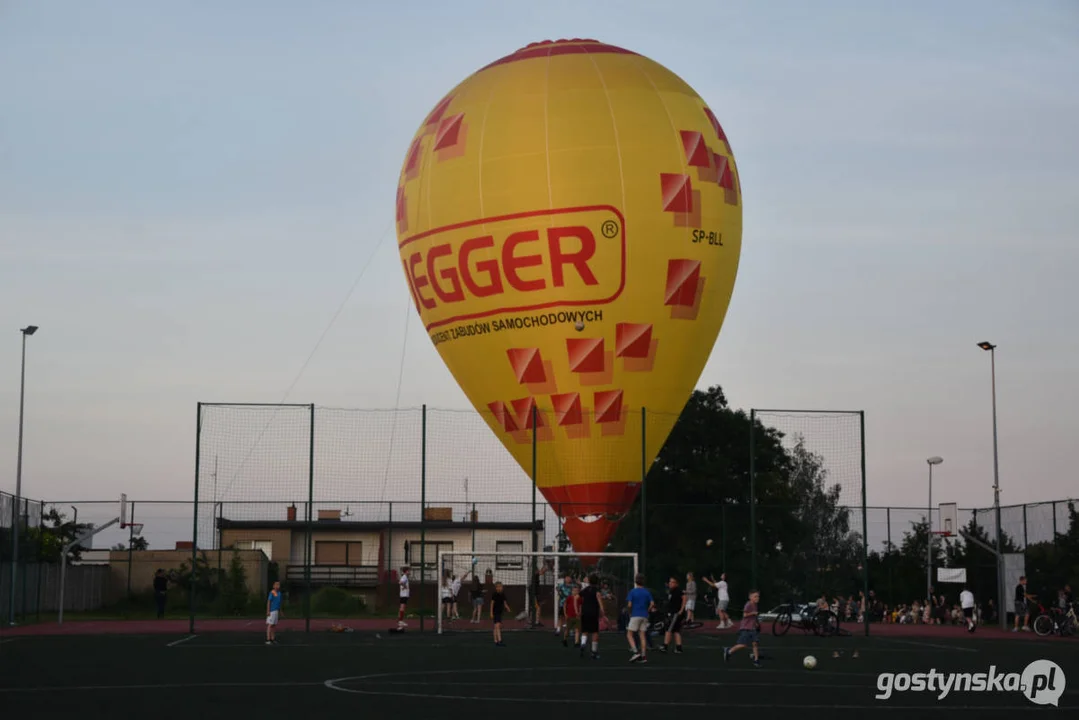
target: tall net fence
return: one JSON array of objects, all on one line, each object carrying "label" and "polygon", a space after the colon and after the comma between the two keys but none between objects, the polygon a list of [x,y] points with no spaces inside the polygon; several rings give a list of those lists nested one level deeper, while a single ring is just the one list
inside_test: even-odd
[{"label": "tall net fence", "polygon": [[[1002,533],[1017,547],[1024,549],[1032,545],[1053,541],[1056,535],[1067,531],[1070,523],[1069,502],[1063,500],[1000,507]],[[984,508],[975,510],[960,510],[959,523],[965,524],[972,519],[976,525],[985,529],[991,537],[995,537],[997,524],[995,508]]]},{"label": "tall net fence", "polygon": [[868,522],[865,499],[864,414],[859,412],[752,410],[750,537],[751,566],[748,584],[762,592],[762,597],[777,602],[807,602],[824,595],[831,598],[855,599],[863,610],[869,593],[867,560]]},{"label": "tall net fence", "polygon": [[[661,416],[623,407],[618,398],[605,399],[598,411],[582,410],[580,399],[559,396],[554,409],[543,413],[531,402],[498,403],[483,413],[424,408],[388,411],[281,405],[200,404],[197,452],[197,498],[193,506],[191,558],[174,573],[195,619],[243,608],[221,594],[240,567],[229,552],[262,551],[268,567],[250,568],[243,578],[250,590],[252,608],[267,585],[280,581],[293,618],[395,612],[401,569],[409,567],[414,599],[409,608],[423,619],[438,607],[439,582],[435,565],[438,552],[513,553],[588,547],[603,552],[636,500],[650,460],[658,453],[677,416]],[[639,521],[630,535],[619,541],[636,549],[646,528]]]},{"label": "tall net fence", "polygon": [[14,621],[32,614],[36,616],[40,611],[41,579],[39,570],[42,538],[40,531],[43,519],[43,503],[23,497],[19,498],[0,492],[0,622],[5,623]]},{"label": "tall net fence", "polygon": [[[288,619],[395,617],[401,568],[410,567],[413,598],[407,610],[429,628],[440,601],[437,553],[450,551],[475,556],[538,552],[628,552],[636,553],[648,587],[662,600],[669,579],[695,589],[702,619],[714,613],[714,584],[725,574],[734,608],[755,585],[767,606],[824,595],[858,598],[866,590],[889,607],[925,594],[926,508],[865,508],[860,413],[730,412],[721,397],[704,393],[677,415],[611,405],[598,412],[581,409],[579,399],[560,399],[544,414],[524,403],[496,404],[483,413],[425,408],[389,411],[297,406],[200,405],[195,500],[169,502],[129,497],[129,528],[110,527],[78,547],[69,560],[65,613],[106,612],[122,617],[155,617],[153,585],[158,569],[169,579],[165,617],[261,617],[267,590],[277,581],[283,586]],[[37,503],[0,494],[0,606],[26,616],[56,610],[61,601],[54,577],[62,542],[117,518],[117,501],[61,500]],[[1056,568],[1079,529],[1067,501],[1001,508],[1007,552],[1023,550],[1037,567]],[[992,595],[993,556],[966,550],[961,539],[934,543],[934,567],[964,567],[979,580],[979,597]],[[959,509],[959,524],[995,538],[993,509]],[[14,526],[21,528],[14,604],[10,597]],[[529,555],[521,576],[530,576],[543,565]],[[1038,582],[1057,583],[1058,570],[1046,570]],[[934,528],[940,527],[937,507],[932,508]]]}]

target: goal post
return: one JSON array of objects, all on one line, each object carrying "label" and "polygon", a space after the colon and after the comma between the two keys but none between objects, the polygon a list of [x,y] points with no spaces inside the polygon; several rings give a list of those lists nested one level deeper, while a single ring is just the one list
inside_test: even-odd
[{"label": "goal post", "polygon": [[[533,575],[541,571],[540,595],[550,594],[553,607],[542,615],[552,619],[554,629],[559,625],[560,607],[554,592],[566,573],[576,577],[586,572],[600,576],[600,585],[614,596],[614,609],[620,609],[624,598],[639,571],[638,553],[630,552],[577,553],[571,552],[499,552],[439,551],[437,561],[437,630],[440,635],[449,624],[442,603],[444,584],[450,587],[448,591],[464,609],[460,613],[460,622],[467,623],[473,612],[471,591],[473,578],[479,576],[484,600],[481,619],[489,618],[490,596],[496,583],[501,583],[512,594],[524,599],[521,607],[511,604],[510,618],[522,615],[527,626],[531,626],[532,610],[536,602],[533,586]],[[455,576],[460,582],[459,592],[452,595],[452,580]]]}]

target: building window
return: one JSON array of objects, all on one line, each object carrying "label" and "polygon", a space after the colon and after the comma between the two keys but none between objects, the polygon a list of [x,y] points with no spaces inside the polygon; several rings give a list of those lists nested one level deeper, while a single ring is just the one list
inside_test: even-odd
[{"label": "building window", "polygon": [[[524,553],[524,541],[497,541],[495,549],[499,555],[496,559],[496,569],[503,570],[518,570],[523,569],[523,560],[522,556],[516,553]],[[510,556],[504,554],[515,554]]]},{"label": "building window", "polygon": [[261,550],[266,556],[269,561],[273,560],[272,551],[272,542],[268,540],[242,540],[234,542],[236,550]]},{"label": "building window", "polygon": [[355,567],[363,565],[362,543],[353,541],[316,541],[315,546],[315,552],[314,565],[335,565]]},{"label": "building window", "polygon": [[438,556],[440,552],[452,552],[454,548],[453,542],[441,541],[428,541],[424,543],[417,541],[406,542],[405,551],[405,561],[411,568],[419,568],[421,561],[421,549],[423,562],[423,576],[430,578],[437,577],[437,568]]}]

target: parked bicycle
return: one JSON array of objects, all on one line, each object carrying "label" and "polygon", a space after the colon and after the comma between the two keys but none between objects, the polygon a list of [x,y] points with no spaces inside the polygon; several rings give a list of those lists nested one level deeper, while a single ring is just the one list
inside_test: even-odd
[{"label": "parked bicycle", "polygon": [[839,616],[829,609],[819,608],[813,605],[799,607],[796,603],[791,603],[783,608],[775,618],[773,622],[772,633],[776,636],[783,636],[793,627],[800,629],[805,633],[812,632],[815,636],[827,637],[841,634]]},{"label": "parked bicycle", "polygon": [[1079,628],[1079,616],[1077,616],[1075,604],[1070,605],[1067,610],[1055,607],[1048,610],[1038,603],[1039,613],[1033,623],[1034,632],[1041,637],[1054,634],[1066,637],[1075,634]]}]

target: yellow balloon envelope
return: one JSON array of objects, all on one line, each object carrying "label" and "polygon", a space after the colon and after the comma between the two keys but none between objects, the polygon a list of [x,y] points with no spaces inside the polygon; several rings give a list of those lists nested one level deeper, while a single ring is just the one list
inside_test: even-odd
[{"label": "yellow balloon envelope", "polygon": [[[734,286],[741,246],[741,189],[731,148],[714,112],[681,78],[645,56],[592,40],[561,40],[530,45],[475,72],[443,98],[425,119],[406,154],[397,189],[396,216],[400,255],[410,292],[431,339],[467,396],[525,470],[531,472],[533,417],[541,456],[535,484],[563,519],[566,531],[577,552],[603,551],[618,520],[634,501],[642,478],[642,459],[655,458],[694,388],[720,330]],[[642,455],[641,407],[650,413]]]}]

